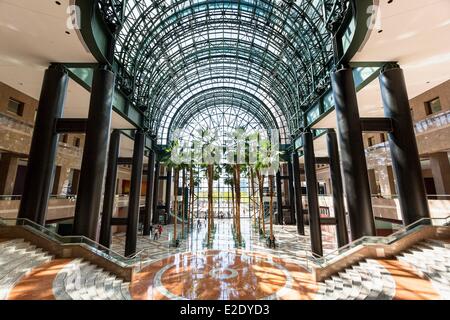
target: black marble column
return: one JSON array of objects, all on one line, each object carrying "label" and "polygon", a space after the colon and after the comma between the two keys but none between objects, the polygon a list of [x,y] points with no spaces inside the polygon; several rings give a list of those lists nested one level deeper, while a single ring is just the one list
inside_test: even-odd
[{"label": "black marble column", "polygon": [[301,175],[300,167],[299,158],[297,151],[292,152],[292,165],[294,193],[295,197],[294,201],[296,216],[297,228],[297,232],[301,235],[305,235],[304,226],[304,219],[302,199]]},{"label": "black marble column", "polygon": [[172,217],[170,214],[171,202],[172,196],[171,198],[171,193],[172,173],[172,168],[168,167],[166,167],[166,174],[167,172],[166,179],[166,188],[165,203],[166,219],[166,223],[171,223],[172,221]]},{"label": "black marble column", "polygon": [[69,79],[67,73],[62,66],[56,65],[51,65],[45,72],[36,118],[33,134],[25,180],[25,186],[19,209],[18,218],[26,218],[44,226],[46,215],[47,207],[53,179],[58,141],[58,136],[55,131],[55,126],[57,119],[61,117],[64,107]]},{"label": "black marble column", "polygon": [[318,185],[316,173],[316,166],[313,139],[313,134],[309,131],[305,131],[303,135],[304,156],[305,162],[305,172],[307,188],[308,209],[309,215],[310,236],[311,242],[311,249],[314,254],[321,257],[323,254],[320,218],[320,212],[318,196]]},{"label": "black marble column", "polygon": [[405,80],[402,69],[397,65],[393,65],[385,67],[379,78],[383,103],[385,112],[385,116],[392,119],[393,127],[393,131],[389,133],[389,142],[394,172],[397,183],[400,205],[404,224],[408,225],[420,219],[429,217],[429,210],[423,178],[418,149],[413,124]]},{"label": "black marble column", "polygon": [[283,204],[282,187],[281,174],[279,170],[276,174],[276,182],[277,202],[277,213],[278,211],[277,220],[278,224],[283,224]]},{"label": "black marble column", "polygon": [[142,181],[143,161],[145,145],[145,135],[142,131],[136,131],[134,145],[132,167],[129,198],[128,215],[128,219],[126,235],[125,252],[125,256],[132,256],[136,251],[138,228],[139,221],[140,201]]},{"label": "black marble column", "polygon": [[291,160],[289,158],[287,168],[288,166],[288,190],[289,194],[290,214],[291,222],[294,226],[297,223],[296,218],[296,211],[295,200],[294,181],[294,177],[293,168]]},{"label": "black marble column", "polygon": [[337,236],[338,246],[341,247],[349,243],[349,239],[347,229],[346,217],[344,199],[344,195],[340,161],[337,138],[336,132],[332,129],[329,129],[327,133],[327,145],[330,162],[329,161],[330,169],[330,173],[332,185],[332,191],[334,212],[337,224]]},{"label": "black marble column", "polygon": [[356,94],[352,70],[350,68],[339,70],[332,74],[332,85],[335,104],[335,108],[337,117],[338,133],[341,151],[342,167],[344,175],[344,184],[346,195],[352,238],[354,240],[364,236],[375,236],[376,232],[372,208],[371,195],[369,184],[367,165],[366,161]]},{"label": "black marble column", "polygon": [[159,190],[159,186],[160,178],[159,180],[160,172],[160,162],[156,160],[155,169],[154,184],[153,205],[153,211],[152,209],[153,214],[152,218],[153,224],[155,224],[159,223],[159,212],[158,208]]},{"label": "black marble column", "polygon": [[153,204],[154,196],[153,198],[154,188],[155,162],[155,155],[154,150],[150,151],[148,163],[147,168],[147,180],[146,187],[147,185],[146,193],[145,216],[144,220],[144,224],[143,235],[146,236],[150,235],[150,227],[152,223],[153,209],[154,208]]},{"label": "black marble column", "polygon": [[73,233],[76,235],[82,235],[95,240],[97,231],[99,212],[103,188],[103,182],[105,175],[105,171],[107,164],[107,158],[111,119],[112,105],[114,93],[115,74],[105,68],[99,68],[94,71],[90,103],[85,141],[81,168],[79,185],[75,213]]},{"label": "black marble column", "polygon": [[116,193],[117,175],[117,162],[119,154],[120,142],[120,130],[113,130],[111,137],[109,146],[108,159],[108,164],[106,176],[105,181],[105,188],[103,201],[103,205],[99,243],[106,247],[110,248],[111,236],[111,222],[113,214],[114,209],[114,205]]}]

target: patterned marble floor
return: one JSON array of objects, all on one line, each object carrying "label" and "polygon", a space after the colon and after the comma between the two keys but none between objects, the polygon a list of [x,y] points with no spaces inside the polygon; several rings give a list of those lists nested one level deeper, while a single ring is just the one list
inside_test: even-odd
[{"label": "patterned marble floor", "polygon": [[309,300],[313,299],[318,287],[308,272],[297,264],[287,262],[282,259],[264,254],[241,250],[210,250],[193,253],[185,253],[167,258],[148,266],[138,274],[136,279],[130,286],[130,293],[133,299],[154,300],[245,300],[278,299]]},{"label": "patterned marble floor", "polygon": [[[414,299],[423,300],[450,299],[450,248],[447,242],[429,240],[417,245],[392,260],[364,260],[320,283],[314,282],[307,268],[306,258],[309,254],[308,236],[298,236],[294,226],[274,226],[279,247],[270,250],[253,228],[250,221],[243,220],[243,247],[237,250],[231,233],[231,224],[229,220],[217,220],[212,244],[208,249],[205,245],[206,228],[202,227],[186,235],[178,248],[169,247],[173,236],[171,226],[165,226],[162,237],[158,240],[152,240],[148,237],[139,237],[138,247],[145,251],[144,266],[130,284],[90,263],[79,259],[55,259],[42,250],[20,239],[0,239],[0,299],[21,300],[126,300],[209,299],[232,300],[246,299],[321,300],[347,300],[351,299],[404,300]],[[332,228],[324,227],[325,252],[334,251],[334,234]],[[124,235],[115,235],[114,250],[123,251]]]},{"label": "patterned marble floor", "polygon": [[[228,219],[215,219],[215,229],[212,242],[210,246],[206,246],[207,230],[203,219],[201,228],[196,228],[196,223],[194,223],[194,229],[190,232],[185,232],[184,238],[179,232],[179,237],[181,240],[180,246],[176,248],[170,246],[173,239],[173,225],[163,226],[163,232],[161,238],[157,240],[153,240],[151,236],[138,236],[137,251],[144,250],[142,255],[144,266],[153,262],[170,256],[177,253],[195,252],[202,251],[206,249],[221,250],[228,250],[237,248],[232,235],[232,222]],[[276,238],[277,247],[274,249],[267,247],[264,239],[262,239],[254,227],[251,219],[242,219],[241,226],[243,242],[240,248],[244,250],[262,253],[267,253],[294,263],[306,266],[306,258],[311,256],[310,248],[309,233],[308,227],[305,230],[305,236],[301,236],[297,234],[296,226],[278,225],[274,225],[274,234]],[[334,226],[322,226],[323,245],[325,254],[336,250],[336,235]],[[118,253],[123,253],[125,244],[125,234],[114,234],[111,248]],[[267,233],[269,229],[269,225],[266,226]],[[178,224],[178,231],[182,227]]]}]

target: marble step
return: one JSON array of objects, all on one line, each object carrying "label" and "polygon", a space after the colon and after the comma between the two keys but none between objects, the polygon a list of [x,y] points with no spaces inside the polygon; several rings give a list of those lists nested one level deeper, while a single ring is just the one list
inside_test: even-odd
[{"label": "marble step", "polygon": [[19,254],[13,259],[4,264],[0,267],[0,280],[4,277],[6,276],[15,269],[20,267],[21,265],[26,263],[33,259],[38,258],[41,256],[45,256],[46,254],[41,252],[37,252],[35,253],[31,250],[29,251],[24,251],[23,253]]},{"label": "marble step", "polygon": [[59,272],[54,283],[54,287],[58,287],[58,290],[54,290],[55,296],[58,300],[126,300],[131,299],[128,289],[129,285],[126,283],[100,268],[85,261],[79,260],[74,260]]},{"label": "marble step", "polygon": [[15,244],[4,248],[0,253],[0,265],[6,262],[14,259],[19,255],[21,255],[28,251],[31,251],[36,249],[36,247],[25,242],[20,242],[22,243]]},{"label": "marble step", "polygon": [[13,240],[1,243],[0,258],[0,300],[6,299],[11,289],[19,282],[21,278],[30,273],[32,270],[41,265],[47,263],[53,259],[53,257],[39,248],[37,248],[33,245],[20,239]]},{"label": "marble step", "polygon": [[393,298],[395,294],[395,283],[388,271],[374,260],[366,260],[345,270],[319,284],[319,288],[315,298],[322,300],[369,300],[373,299],[380,300],[388,300]]},{"label": "marble step", "polygon": [[447,300],[450,299],[450,263],[449,259],[450,255],[450,249],[449,244],[441,241],[433,240],[426,240],[399,255],[398,260],[414,269],[419,275],[430,280],[434,288],[438,291],[442,298]]},{"label": "marble step", "polygon": [[11,239],[6,241],[0,242],[0,254],[3,249],[3,248],[8,247],[15,244],[24,243],[24,239]]},{"label": "marble step", "polygon": [[450,243],[448,242],[437,240],[431,239],[429,239],[422,242],[425,244],[426,244],[442,248],[449,249],[450,251]]}]

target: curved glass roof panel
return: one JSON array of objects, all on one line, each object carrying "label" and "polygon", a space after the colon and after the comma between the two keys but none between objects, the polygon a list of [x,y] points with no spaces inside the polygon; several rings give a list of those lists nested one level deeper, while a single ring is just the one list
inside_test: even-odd
[{"label": "curved glass roof panel", "polygon": [[154,0],[122,0],[123,8],[122,27],[117,35],[115,57],[119,67],[119,86],[146,115],[146,127],[151,133],[157,135],[159,143],[166,144],[170,138],[170,132],[176,127],[188,125],[180,114],[192,114],[195,109],[198,115],[213,107],[228,108],[241,112],[246,110],[255,116],[259,124],[279,129],[283,140],[288,142],[291,135],[303,125],[303,113],[317,96],[319,88],[328,82],[328,74],[333,58],[332,38],[327,28],[332,10],[347,5],[348,0],[235,0],[174,0],[170,1]]},{"label": "curved glass roof panel", "polygon": [[215,137],[214,144],[217,146],[225,149],[232,145],[233,137],[239,129],[249,135],[257,132],[261,138],[268,138],[272,131],[267,128],[265,123],[260,122],[260,119],[248,110],[237,106],[229,106],[226,101],[220,102],[216,101],[216,104],[211,104],[199,109],[190,117],[184,122],[182,126],[173,131],[172,134],[177,135],[176,139],[181,146],[191,148],[195,141],[201,141],[206,131],[209,136]]}]

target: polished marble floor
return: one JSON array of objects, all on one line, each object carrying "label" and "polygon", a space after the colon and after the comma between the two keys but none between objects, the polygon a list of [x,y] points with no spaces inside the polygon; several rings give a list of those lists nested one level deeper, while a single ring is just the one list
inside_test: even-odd
[{"label": "polished marble floor", "polygon": [[[255,227],[252,219],[241,219],[241,228],[243,243],[239,247],[234,240],[232,233],[232,221],[228,219],[215,219],[215,231],[213,235],[212,242],[208,247],[206,243],[207,237],[207,229],[203,219],[199,229],[194,222],[194,228],[189,232],[185,232],[183,237],[180,232],[178,237],[181,239],[180,247],[176,248],[170,246],[173,239],[173,225],[163,226],[163,231],[160,239],[154,240],[148,236],[138,236],[137,251],[143,250],[143,263],[147,265],[153,262],[170,256],[179,253],[194,253],[208,249],[215,250],[228,250],[241,249],[247,251],[270,254],[288,261],[302,265],[306,267],[308,264],[306,258],[311,256],[310,247],[309,232],[308,228],[305,228],[306,236],[301,236],[297,234],[296,226],[280,225],[274,225],[274,234],[276,238],[277,246],[275,249],[267,247],[265,240],[261,238]],[[333,252],[336,248],[336,234],[334,226],[322,226],[322,234],[324,250],[325,254]],[[119,253],[124,253],[125,238],[125,234],[116,234],[113,238],[112,249]],[[267,233],[270,225],[266,225]],[[180,224],[177,229],[180,230]]]},{"label": "polished marble floor", "polygon": [[223,249],[225,250],[209,250],[192,253],[184,253],[170,257],[154,263],[144,268],[130,286],[130,293],[133,299],[158,300],[166,299],[179,300],[240,300],[281,299],[312,300],[319,286],[312,279],[310,274],[305,269],[298,265],[270,255],[241,250]]},{"label": "polished marble floor", "polygon": [[[307,263],[310,253],[308,236],[298,236],[294,226],[273,226],[278,243],[277,249],[269,249],[253,227],[250,220],[242,220],[244,244],[241,248],[236,248],[231,231],[231,222],[227,220],[216,220],[216,229],[211,246],[205,244],[206,228],[202,227],[186,234],[178,248],[170,247],[173,235],[171,226],[165,226],[161,239],[155,240],[140,235],[138,246],[144,253],[142,267],[131,283],[127,283],[97,266],[80,259],[56,259],[52,261],[42,250],[19,239],[14,240],[0,239],[0,298],[12,299],[103,300],[149,300],[188,299],[203,300],[207,299],[234,300],[278,299],[287,300],[381,299],[420,300],[450,299],[450,249],[445,242],[436,243],[432,240],[418,244],[395,259],[389,260],[364,260],[318,284],[313,280]],[[332,252],[335,248],[335,235],[332,227],[322,227],[325,252]],[[114,235],[114,250],[123,251],[124,235]]]},{"label": "polished marble floor", "polygon": [[[149,237],[140,236],[138,242],[138,250],[144,250],[144,267],[130,286],[130,294],[133,299],[193,299],[197,300],[210,299],[232,300],[247,299],[284,299],[307,300],[313,299],[318,288],[308,271],[307,257],[311,255],[308,231],[304,237],[297,234],[296,226],[274,225],[274,233],[277,240],[277,248],[268,248],[264,239],[260,237],[251,219],[241,219],[242,242],[239,247],[233,238],[232,229],[232,221],[228,219],[216,219],[211,245],[206,246],[207,229],[203,220],[200,229],[194,222],[194,228],[183,236],[179,234],[182,240],[179,248],[170,247],[173,237],[173,225],[165,226],[160,240],[153,240]],[[322,226],[325,252],[330,252],[336,249],[334,227]],[[119,252],[123,250],[125,238],[120,234],[114,236],[113,249]],[[269,224],[265,230],[269,231]]]}]

